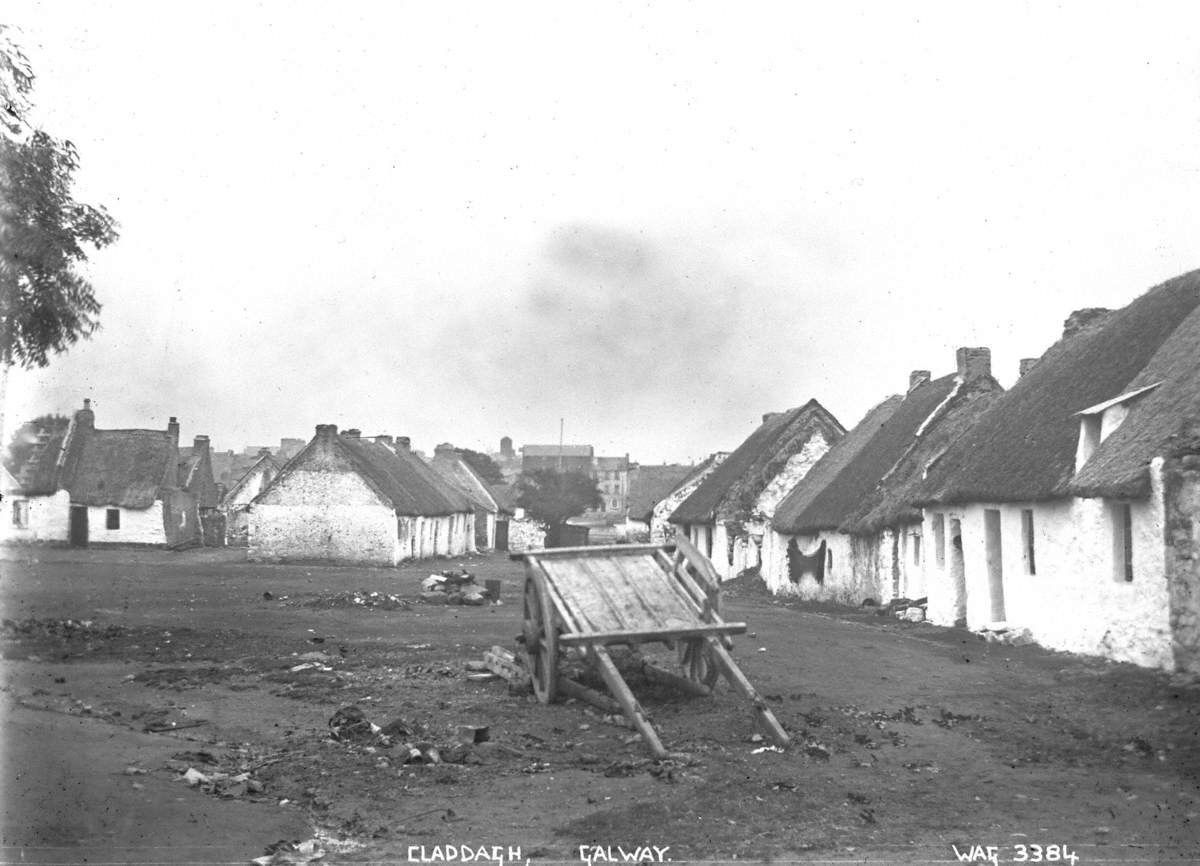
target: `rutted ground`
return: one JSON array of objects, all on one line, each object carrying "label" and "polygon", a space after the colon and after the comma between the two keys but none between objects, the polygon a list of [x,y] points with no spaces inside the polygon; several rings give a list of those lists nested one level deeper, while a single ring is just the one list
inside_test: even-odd
[{"label": "rutted ground", "polygon": [[[520,846],[525,857],[577,861],[580,845],[669,847],[669,858],[947,859],[953,845],[997,845],[1012,858],[1014,844],[1066,844],[1084,861],[1122,857],[1170,859],[1200,854],[1200,689],[1176,678],[1026,647],[987,645],[968,633],[888,620],[866,612],[785,605],[735,581],[725,614],[750,626],[734,654],[795,740],[786,753],[763,748],[745,703],[725,688],[710,700],[684,697],[639,679],[629,658],[629,678],[674,758],[653,762],[629,730],[581,704],[538,705],[500,682],[472,682],[464,666],[495,643],[510,647],[520,628],[520,565],[499,557],[463,561],[480,578],[499,578],[507,605],[470,608],[419,603],[425,564],[396,570],[248,565],[234,551],[185,553],[21,551],[3,561],[5,718],[14,794],[6,794],[5,858],[79,863],[83,859],[229,862],[264,854],[272,843],[324,834],[327,860],[399,860],[449,844]],[[329,720],[352,705],[382,731],[337,739]],[[103,779],[64,796],[52,783],[55,772],[100,773]],[[55,820],[30,823],[22,791],[40,786]],[[491,739],[468,748],[456,744],[459,725],[487,726]],[[215,811],[234,809],[244,823],[225,832]],[[47,756],[74,754],[77,739],[87,742],[86,759],[63,762]]]}]

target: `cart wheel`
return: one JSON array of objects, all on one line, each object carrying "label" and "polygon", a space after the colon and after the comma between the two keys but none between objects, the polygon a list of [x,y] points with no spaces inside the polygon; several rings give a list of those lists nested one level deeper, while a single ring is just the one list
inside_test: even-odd
[{"label": "cart wheel", "polygon": [[557,690],[558,660],[557,630],[554,621],[552,607],[543,578],[539,575],[529,575],[526,580],[524,594],[524,644],[534,692],[540,703],[547,704],[555,699]]},{"label": "cart wheel", "polygon": [[679,662],[685,676],[691,681],[705,686],[712,689],[719,677],[719,670],[713,659],[711,647],[705,638],[682,640],[679,645]]}]

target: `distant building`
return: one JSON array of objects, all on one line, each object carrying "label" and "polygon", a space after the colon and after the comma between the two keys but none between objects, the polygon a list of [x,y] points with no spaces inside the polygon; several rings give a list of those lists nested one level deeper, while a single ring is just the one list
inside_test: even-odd
[{"label": "distant building", "polygon": [[594,451],[592,445],[545,445],[531,444],[522,447],[521,472],[527,472],[546,469],[565,472],[573,471],[591,475],[593,471]]},{"label": "distant building", "polygon": [[266,488],[278,473],[281,467],[267,448],[262,448],[256,461],[233,485],[225,494],[220,504],[221,511],[225,514],[227,544],[246,547],[248,541],[248,516],[249,506],[253,499]]},{"label": "distant building", "polygon": [[629,455],[622,457],[595,457],[591,474],[596,481],[603,501],[602,510],[607,513],[624,515],[627,509],[630,485],[629,475],[630,469]]},{"label": "distant building", "polygon": [[475,545],[478,550],[508,550],[509,522],[514,510],[501,495],[467,462],[453,445],[443,443],[435,448],[435,456],[430,465],[442,476],[444,480],[470,500],[475,512]]}]

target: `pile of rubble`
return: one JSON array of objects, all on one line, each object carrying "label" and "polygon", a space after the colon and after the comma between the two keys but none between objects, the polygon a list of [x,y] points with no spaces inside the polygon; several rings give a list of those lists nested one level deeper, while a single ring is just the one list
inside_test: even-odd
[{"label": "pile of rubble", "polygon": [[910,622],[917,623],[926,620],[927,596],[917,599],[897,598],[880,607],[877,612],[877,616],[892,616]]},{"label": "pile of rubble", "polygon": [[374,754],[378,750],[390,750],[390,755],[380,757],[381,765],[410,765],[477,762],[472,753],[474,745],[489,741],[489,727],[480,725],[458,725],[453,739],[435,742],[423,726],[397,718],[382,727],[371,722],[360,707],[351,705],[340,708],[328,721],[332,740],[363,748]]},{"label": "pile of rubble", "polygon": [[490,603],[499,604],[499,581],[489,581],[486,588],[476,584],[474,574],[463,568],[446,570],[431,575],[422,581],[422,589],[421,598],[424,602],[440,604],[457,604],[473,606],[484,606]]},{"label": "pile of rubble", "polygon": [[1029,629],[1022,627],[1012,627],[1006,622],[992,622],[983,627],[980,634],[988,643],[997,643],[1014,646],[1023,646],[1036,643]]}]

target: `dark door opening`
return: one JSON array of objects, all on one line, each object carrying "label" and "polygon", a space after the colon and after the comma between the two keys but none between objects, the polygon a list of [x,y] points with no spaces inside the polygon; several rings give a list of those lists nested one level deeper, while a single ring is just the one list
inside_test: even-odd
[{"label": "dark door opening", "polygon": [[508,551],[509,547],[509,522],[507,519],[501,520],[496,520],[495,537],[495,550],[501,552]]},{"label": "dark door opening", "polygon": [[69,544],[73,547],[87,547],[89,531],[87,506],[81,505],[71,505],[69,515]]},{"label": "dark door opening", "polygon": [[961,521],[957,519],[950,519],[950,526],[951,543],[950,548],[950,570],[952,585],[955,625],[961,627],[966,626],[967,594],[961,525]]}]

